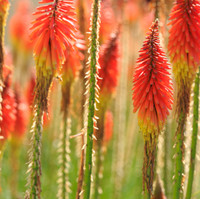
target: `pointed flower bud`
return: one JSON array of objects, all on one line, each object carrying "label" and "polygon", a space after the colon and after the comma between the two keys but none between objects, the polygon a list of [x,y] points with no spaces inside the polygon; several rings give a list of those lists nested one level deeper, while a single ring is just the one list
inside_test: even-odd
[{"label": "pointed flower bud", "polygon": [[119,44],[118,39],[119,35],[119,31],[115,32],[117,33],[111,34],[110,38],[107,42],[107,43],[102,46],[100,50],[99,60],[100,68],[98,71],[98,74],[100,78],[98,81],[98,84],[100,88],[100,92],[104,97],[109,95],[113,93],[115,90],[117,85],[118,79],[118,72],[119,74],[118,68],[119,48]]},{"label": "pointed flower bud", "polygon": [[75,21],[74,17],[75,13],[73,6],[73,0],[43,0],[39,2],[46,5],[39,6],[34,14],[36,18],[32,23],[32,28],[31,38],[34,44],[34,54],[36,65],[36,73],[37,77],[36,84],[36,93],[35,100],[37,100],[41,106],[43,110],[47,110],[47,98],[49,89],[57,68],[61,67],[65,59],[64,53],[67,47],[73,47],[75,40],[75,32],[76,30],[75,25]]},{"label": "pointed flower bud", "polygon": [[179,116],[181,112],[188,113],[189,109],[189,101],[190,95],[191,85],[193,81],[197,70],[197,66],[199,66],[200,62],[200,39],[199,41],[200,35],[200,2],[197,0],[177,0],[174,5],[171,12],[169,20],[170,20],[169,26],[171,26],[169,33],[169,38],[168,49],[172,64],[173,64],[173,71],[178,88],[177,101],[177,110]]},{"label": "pointed flower bud", "polygon": [[149,140],[152,132],[158,132],[162,128],[169,113],[169,111],[172,107],[173,95],[172,91],[173,89],[169,71],[170,67],[167,61],[166,56],[160,45],[159,38],[158,25],[158,21],[152,24],[152,25],[144,43],[143,46],[139,52],[139,57],[137,60],[137,64],[133,78],[133,94],[132,98],[133,100],[134,112],[138,111],[138,118],[140,127],[144,135],[144,140]]},{"label": "pointed flower bud", "polygon": [[1,127],[0,136],[0,149],[2,149],[3,145],[6,140],[10,135],[11,132],[13,132],[16,118],[16,105],[14,95],[14,93],[10,87],[10,82],[11,82],[10,78],[11,73],[9,69],[4,67],[4,85],[2,95],[2,115],[0,121],[0,129]]}]

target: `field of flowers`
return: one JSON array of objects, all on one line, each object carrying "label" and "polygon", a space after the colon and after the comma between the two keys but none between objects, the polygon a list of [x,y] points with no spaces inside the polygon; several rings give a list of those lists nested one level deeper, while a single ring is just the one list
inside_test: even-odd
[{"label": "field of flowers", "polygon": [[36,1],[26,0],[0,0],[0,199],[123,199],[200,199],[200,161],[199,154],[200,146],[198,125],[199,121],[200,13],[200,0],[40,0]]}]

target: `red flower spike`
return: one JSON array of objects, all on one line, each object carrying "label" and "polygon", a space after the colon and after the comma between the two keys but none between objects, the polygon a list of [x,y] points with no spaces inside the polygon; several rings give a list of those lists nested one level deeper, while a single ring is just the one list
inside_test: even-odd
[{"label": "red flower spike", "polygon": [[15,89],[15,93],[16,111],[16,118],[14,130],[12,134],[12,136],[19,138],[23,137],[23,136],[25,133],[26,132],[29,120],[29,112],[28,105],[26,101],[20,92],[18,86],[16,86]]},{"label": "red flower spike", "polygon": [[48,93],[53,77],[54,77],[56,68],[61,67],[65,59],[65,55],[64,53],[67,47],[71,47],[72,48],[75,42],[75,34],[76,30],[75,25],[76,22],[74,18],[75,13],[73,6],[73,0],[43,0],[38,3],[47,4],[37,8],[37,10],[34,14],[37,18],[31,23],[33,24],[31,28],[32,32],[31,34],[31,38],[34,44],[34,54],[36,65],[37,76],[36,85],[36,93],[35,98],[41,106],[43,110],[47,111],[47,101]]},{"label": "red flower spike", "polygon": [[10,74],[7,69],[5,73],[4,72],[4,77],[5,81],[4,82],[4,86],[2,94],[2,100],[3,98],[2,105],[2,120],[0,120],[0,129],[1,127],[0,136],[0,149],[2,148],[3,144],[8,137],[9,137],[11,132],[13,132],[16,118],[16,106],[14,94],[10,87],[9,86],[10,78]]},{"label": "red flower spike", "polygon": [[[197,0],[177,0],[172,9],[169,20],[172,21],[167,25],[171,25],[169,32],[170,33],[169,40],[168,48],[172,63],[175,63],[174,70],[175,76],[178,82],[179,78],[187,79],[193,77],[200,62],[200,18],[199,16],[200,12],[200,2]],[[182,68],[179,64],[183,63],[182,64],[186,63],[187,65]]]},{"label": "red flower spike", "polygon": [[98,84],[100,88],[100,94],[104,96],[110,96],[115,90],[117,85],[118,79],[118,72],[119,74],[118,68],[119,48],[118,38],[119,36],[119,32],[118,32],[114,34],[111,34],[111,36],[107,43],[102,46],[100,50],[99,58],[99,62],[100,68],[98,71],[98,74],[100,78],[98,81]]},{"label": "red flower spike", "polygon": [[177,91],[177,104],[176,109],[178,117],[182,111],[186,116],[189,111],[189,107],[191,87],[193,81],[198,67],[200,63],[200,16],[199,18],[200,12],[200,2],[197,0],[177,0],[173,7],[169,18],[171,27],[169,31],[169,39],[168,48],[169,54],[171,58],[171,62],[173,63],[173,71],[178,88]]},{"label": "red flower spike", "polygon": [[164,124],[170,109],[172,108],[173,95],[172,91],[173,89],[169,71],[170,67],[167,61],[166,56],[161,47],[159,43],[158,21],[152,24],[152,25],[144,43],[143,46],[139,52],[139,57],[137,60],[137,64],[133,78],[133,94],[132,98],[133,100],[134,112],[138,110],[138,116],[139,124],[143,133],[145,140],[149,140],[154,133],[158,134],[163,125]]},{"label": "red flower spike", "polygon": [[43,63],[47,57],[47,63],[50,56],[51,60],[46,67],[52,67],[61,66],[65,58],[64,53],[67,47],[72,47],[75,41],[75,34],[76,30],[75,26],[76,20],[73,18],[75,14],[73,6],[73,0],[43,0],[38,3],[44,4],[48,3],[47,5],[43,5],[37,8],[37,11],[33,14],[38,17],[31,23],[33,24],[31,28],[32,29],[31,38],[34,44],[34,52],[36,61],[39,65]]}]

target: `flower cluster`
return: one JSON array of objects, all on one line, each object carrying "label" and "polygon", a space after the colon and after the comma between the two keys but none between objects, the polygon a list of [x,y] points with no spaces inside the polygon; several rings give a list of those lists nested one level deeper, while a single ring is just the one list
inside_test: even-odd
[{"label": "flower cluster", "polygon": [[48,92],[53,78],[55,74],[56,68],[60,68],[65,60],[65,51],[67,47],[73,47],[75,40],[75,34],[76,30],[75,25],[75,19],[73,18],[75,14],[73,6],[73,0],[60,0],[56,1],[52,0],[43,0],[39,3],[43,4],[47,4],[37,8],[37,11],[33,14],[38,17],[32,22],[33,24],[31,28],[32,29],[31,38],[34,44],[34,54],[36,65],[36,73],[37,77],[36,84],[36,91],[35,100],[37,100],[41,106],[43,110],[47,110],[47,102]]},{"label": "flower cluster", "polygon": [[178,96],[177,100],[178,116],[182,110],[187,114],[189,110],[189,101],[190,95],[191,85],[193,81],[198,67],[200,62],[200,43],[199,39],[200,35],[200,16],[199,18],[200,10],[200,2],[197,0],[177,0],[172,9],[169,20],[170,20],[169,26],[171,26],[169,32],[169,41],[168,46],[169,54],[171,58],[171,62],[173,63],[173,70],[175,78],[177,83],[178,89]]},{"label": "flower cluster", "polygon": [[139,124],[146,140],[150,140],[150,135],[154,132],[159,132],[159,129],[161,129],[169,113],[169,111],[172,107],[173,96],[172,89],[172,83],[169,71],[170,67],[167,61],[165,54],[161,48],[159,43],[158,20],[152,24],[142,48],[139,52],[139,57],[137,61],[137,64],[133,78],[133,94],[132,98],[133,100],[134,112],[138,111],[138,116]]}]

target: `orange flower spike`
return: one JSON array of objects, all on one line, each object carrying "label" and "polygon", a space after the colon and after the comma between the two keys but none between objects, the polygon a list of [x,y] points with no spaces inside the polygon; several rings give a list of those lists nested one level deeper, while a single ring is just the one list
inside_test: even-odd
[{"label": "orange flower spike", "polygon": [[37,18],[31,23],[33,24],[31,28],[32,30],[31,38],[34,44],[34,55],[36,63],[36,72],[37,76],[36,85],[36,93],[35,100],[39,101],[39,103],[42,103],[42,107],[45,111],[47,108],[47,101],[48,91],[50,87],[51,83],[56,71],[56,69],[61,67],[65,59],[65,55],[64,53],[67,47],[73,47],[75,40],[75,34],[76,30],[75,25],[75,19],[73,18],[75,14],[73,6],[73,0],[43,0],[38,3],[44,4],[47,3],[47,5],[43,5],[37,8],[37,10],[34,14]]},{"label": "orange flower spike", "polygon": [[114,92],[117,85],[118,79],[118,72],[119,74],[118,68],[119,48],[119,44],[118,39],[119,35],[119,31],[117,32],[111,35],[111,36],[107,43],[102,46],[100,50],[99,60],[100,68],[98,71],[98,74],[100,78],[98,81],[98,84],[100,88],[100,95],[107,96],[109,96]]},{"label": "orange flower spike", "polygon": [[200,63],[200,43],[199,39],[200,35],[200,2],[197,0],[177,0],[173,7],[169,18],[170,22],[169,24],[171,27],[169,31],[169,39],[168,48],[169,54],[171,58],[171,62],[173,63],[173,71],[177,85],[178,89],[177,90],[177,104],[176,109],[178,117],[181,113],[181,112],[187,115],[189,111],[189,107],[191,87],[198,67]]},{"label": "orange flower spike", "polygon": [[192,83],[193,80],[200,62],[200,17],[199,18],[200,10],[200,2],[197,0],[177,0],[172,9],[169,20],[172,21],[167,25],[171,25],[169,32],[170,33],[169,38],[168,48],[170,57],[173,64],[173,71],[178,85],[180,85],[182,80],[185,82]]},{"label": "orange flower spike", "polygon": [[149,140],[152,133],[158,134],[160,130],[163,126],[171,108],[172,108],[173,95],[172,91],[173,89],[169,71],[170,67],[167,61],[166,56],[161,47],[159,42],[158,21],[156,20],[152,25],[148,33],[145,41],[143,46],[139,52],[139,57],[137,61],[137,64],[133,78],[133,94],[132,98],[133,100],[134,112],[138,111],[138,118],[140,127],[143,132],[144,138],[145,140]]}]

